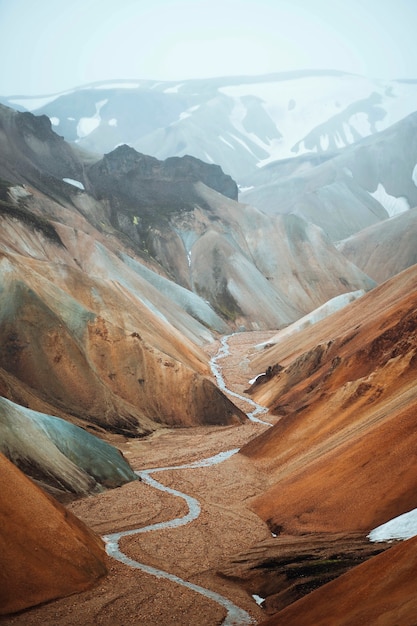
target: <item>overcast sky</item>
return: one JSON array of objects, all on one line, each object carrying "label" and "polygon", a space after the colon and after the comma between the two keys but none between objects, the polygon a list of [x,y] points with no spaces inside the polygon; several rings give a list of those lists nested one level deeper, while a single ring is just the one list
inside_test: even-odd
[{"label": "overcast sky", "polygon": [[0,94],[6,96],[19,94],[30,95],[56,93],[91,82],[119,78],[178,80],[234,75],[250,75],[298,69],[334,69],[361,74],[373,78],[417,78],[417,0],[35,0],[0,0]]}]

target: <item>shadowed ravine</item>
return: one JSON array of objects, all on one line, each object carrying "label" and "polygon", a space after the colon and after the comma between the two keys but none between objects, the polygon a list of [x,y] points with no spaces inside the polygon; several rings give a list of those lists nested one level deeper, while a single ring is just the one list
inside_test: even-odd
[{"label": "shadowed ravine", "polygon": [[[186,494],[166,486],[154,479],[150,474],[171,470],[193,469],[215,465],[227,460],[240,450],[235,448],[198,461],[187,464],[148,469],[136,472],[143,482],[159,490],[181,498],[185,501],[188,507],[188,514],[167,521],[149,525],[140,528],[108,534],[103,537],[106,544],[106,551],[108,555],[124,564],[142,571],[158,578],[162,578],[183,586],[212,600],[226,609],[227,615],[221,626],[242,626],[256,623],[254,619],[245,611],[235,605],[228,599],[215,592],[182,579],[174,574],[146,565],[132,559],[121,551],[119,544],[121,538],[151,531],[174,528],[185,525],[199,517],[201,509],[198,500]],[[229,355],[228,336],[224,336],[222,340],[218,353],[211,359],[210,364],[218,385],[221,389],[234,397],[244,400],[254,406],[254,411],[247,416],[251,421],[271,425],[255,417],[256,414],[263,413],[266,409],[247,398],[227,389],[221,371],[217,361]]]}]

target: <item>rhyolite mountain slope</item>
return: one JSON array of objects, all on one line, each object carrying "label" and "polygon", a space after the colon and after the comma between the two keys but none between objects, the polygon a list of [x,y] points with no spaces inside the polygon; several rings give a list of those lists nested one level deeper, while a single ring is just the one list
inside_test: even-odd
[{"label": "rhyolite mountain slope", "polygon": [[64,496],[81,496],[91,493],[98,493],[106,488],[114,488],[133,480],[137,480],[137,476],[118,450],[106,442],[65,420],[38,412],[16,404],[0,396],[0,451],[17,466],[42,487],[58,498]]},{"label": "rhyolite mountain slope", "polygon": [[[58,130],[62,122],[45,109],[40,117],[0,107],[0,389],[8,417],[39,419],[52,433],[55,415],[106,439],[143,436],[161,427],[240,424],[246,417],[215,387],[203,347],[220,334],[246,329],[278,329],[303,319],[292,333],[290,326],[259,351],[252,373],[260,375],[252,390],[255,399],[281,417],[277,424],[240,451],[265,475],[265,492],[249,503],[275,534],[301,534],[308,538],[311,534],[362,533],[415,505],[416,480],[413,472],[416,339],[415,266],[380,286],[334,242],[353,235],[367,226],[389,223],[389,215],[410,209],[415,201],[415,116],[402,117],[413,110],[404,94],[414,94],[414,84],[380,84],[375,95],[363,81],[361,97],[357,97],[358,76],[316,74],[291,76],[290,87],[303,78],[326,81],[337,78],[346,95],[342,103],[333,98],[334,114],[310,125],[297,137],[283,137],[263,100],[246,96],[239,81],[216,83],[207,106],[198,101],[193,84],[155,87],[160,107],[148,92],[148,106],[164,119],[164,104],[182,98],[170,124],[146,130],[144,140],[164,146],[170,158],[162,161],[126,145],[99,150],[100,132],[119,133],[119,117],[104,118],[108,103],[98,88],[77,94],[80,112],[87,98],[94,112],[65,120],[78,133],[73,146],[53,132],[46,113]],[[233,163],[239,184],[261,165],[258,191],[270,193],[279,210],[252,206],[250,189],[239,197],[227,163]],[[193,156],[187,133],[200,148],[206,161],[216,161],[206,149],[203,135],[211,137],[213,150],[226,145],[224,171]],[[331,300],[322,312],[365,291],[365,295],[319,322],[315,310]],[[29,447],[22,437],[9,445],[7,453],[27,460]],[[291,97],[286,108],[295,128],[303,108]],[[264,95],[277,91],[277,78],[260,81]],[[214,124],[227,119],[232,132],[216,131]],[[278,155],[289,156],[304,152],[302,156],[266,165]],[[144,97],[143,89],[134,87],[133,97]],[[39,445],[50,451],[51,437]],[[77,455],[77,446],[70,445],[70,455]],[[80,467],[89,457],[82,451]],[[59,481],[70,473],[67,464]]]},{"label": "rhyolite mountain slope", "polygon": [[[102,437],[140,437],[164,426],[184,426],[240,423],[246,417],[214,384],[203,347],[219,334],[242,328],[277,328],[289,323],[339,294],[371,289],[375,283],[338,251],[320,229],[293,215],[272,218],[237,201],[237,184],[217,166],[206,164],[192,157],[174,158],[161,162],[124,145],[102,157],[87,154],[68,144],[52,131],[49,119],[0,107],[0,225],[0,393],[14,405],[5,405],[3,414],[15,414],[33,427],[33,416],[24,407],[43,415],[47,423],[57,416]],[[42,459],[35,456],[27,438],[17,436],[8,424],[6,454],[52,490],[86,493],[116,481],[87,470],[90,452],[77,454],[74,447],[68,460],[45,438],[40,446]]]},{"label": "rhyolite mountain slope", "polygon": [[[376,284],[337,251],[326,236],[318,229],[295,216],[283,216],[273,219],[250,206],[236,203],[236,184],[216,166],[202,163],[193,158],[169,159],[163,164],[124,145],[98,160],[84,155],[67,144],[47,127],[47,119],[3,109],[2,124],[5,137],[5,159],[0,165],[0,174],[3,178],[33,186],[58,204],[38,199],[27,190],[19,189],[4,194],[14,194],[14,203],[29,206],[44,218],[54,219],[49,228],[70,265],[101,278],[114,279],[143,300],[154,303],[167,319],[190,338],[210,338],[210,332],[201,328],[201,323],[217,332],[224,332],[228,328],[276,328],[291,322],[340,293],[370,288]],[[187,314],[186,323],[180,322],[174,312],[179,305]],[[190,315],[199,320],[200,326],[188,319]],[[5,196],[3,214],[10,200]],[[161,301],[166,292],[165,305]]]},{"label": "rhyolite mountain slope", "polygon": [[[97,434],[113,433],[128,436],[140,436],[164,425],[174,426],[238,423],[245,417],[218,389],[212,381],[206,355],[200,347],[213,340],[213,332],[227,331],[227,325],[205,301],[165,277],[159,264],[139,247],[136,256],[133,240],[111,226],[108,200],[101,202],[62,178],[81,177],[88,187],[88,179],[82,174],[86,163],[74,150],[52,132],[47,118],[37,118],[28,113],[18,114],[2,107],[0,177],[8,177],[9,182],[2,182],[0,199],[1,241],[0,387],[2,395],[16,403],[47,415],[64,418]],[[149,263],[141,264],[145,255]]]},{"label": "rhyolite mountain slope", "polygon": [[2,479],[2,486],[0,492],[0,563],[0,615],[13,613],[53,599],[83,591],[93,586],[107,573],[103,541],[90,530],[78,519],[25,476],[17,467],[0,454],[0,468]]},{"label": "rhyolite mountain slope", "polygon": [[348,238],[338,242],[337,248],[349,259],[377,282],[381,283],[410,266],[417,263],[417,251],[416,247],[417,235],[417,208],[414,208],[364,229]]},{"label": "rhyolite mountain slope", "polygon": [[[219,569],[223,575],[240,581],[249,592],[264,598],[263,606],[268,614],[278,613],[269,623],[316,623],[309,615],[320,616],[318,623],[331,624],[325,600],[326,594],[339,589],[339,581],[311,598],[307,594],[350,569],[346,621],[341,613],[340,623],[355,624],[358,615],[385,616],[383,623],[390,624],[393,613],[403,605],[413,606],[410,597],[413,588],[404,549],[398,562],[388,543],[379,547],[386,551],[383,562],[394,587],[400,588],[404,575],[407,579],[402,596],[391,596],[385,608],[377,605],[385,588],[383,577],[377,577],[375,597],[355,596],[355,589],[360,589],[368,571],[372,573],[378,565],[372,566],[375,545],[370,545],[367,536],[374,528],[416,507],[416,476],[414,464],[417,397],[415,382],[417,355],[417,266],[414,265],[339,310],[334,309],[325,319],[314,313],[282,330],[252,351],[251,364],[255,379],[249,391],[254,399],[279,418],[275,424],[242,447],[240,452],[264,480],[262,491],[249,499],[249,507],[268,524],[273,536],[236,555]],[[355,566],[369,558],[369,568]],[[300,611],[308,611],[301,621],[296,621]],[[403,615],[409,620],[411,613],[406,608]],[[340,594],[346,589],[341,577]],[[306,596],[297,610],[298,599]]]},{"label": "rhyolite mountain slope", "polygon": [[245,177],[257,168],[270,162],[309,152],[332,153],[364,137],[384,129],[415,111],[417,85],[411,81],[381,81],[336,71],[306,71],[253,76],[224,77],[198,80],[167,81],[124,80],[99,82],[54,95],[31,97],[3,95],[1,102],[15,108],[21,107],[49,116],[58,134],[88,150],[100,154],[111,151],[118,145],[127,143],[139,151],[161,159],[189,154],[209,163],[218,164],[241,185],[245,185]]},{"label": "rhyolite mountain slope", "polygon": [[256,358],[256,368],[265,370],[271,365],[270,375],[258,378],[253,387],[253,397],[282,418],[274,427],[249,443],[241,450],[266,472],[268,483],[264,493],[252,502],[253,507],[275,532],[294,534],[310,532],[368,531],[383,522],[416,507],[416,481],[412,451],[415,447],[415,419],[417,400],[415,377],[417,346],[416,286],[417,266],[413,266],[324,320],[293,335],[277,336]]}]

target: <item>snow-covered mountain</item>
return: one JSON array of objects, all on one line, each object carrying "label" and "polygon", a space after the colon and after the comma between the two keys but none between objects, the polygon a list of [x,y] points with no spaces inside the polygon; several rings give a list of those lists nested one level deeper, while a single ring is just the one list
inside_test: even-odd
[{"label": "snow-covered mountain", "polygon": [[16,96],[0,98],[1,102],[16,109],[24,109],[49,116],[55,130],[67,140],[93,152],[104,154],[124,142],[137,150],[161,159],[189,154],[210,163],[217,163],[243,187],[246,176],[258,168],[273,161],[308,153],[332,153],[362,138],[385,129],[417,109],[417,81],[381,81],[335,71],[304,71],[245,77],[233,77],[175,82],[139,81],[118,81],[94,83],[60,94],[36,97]]}]

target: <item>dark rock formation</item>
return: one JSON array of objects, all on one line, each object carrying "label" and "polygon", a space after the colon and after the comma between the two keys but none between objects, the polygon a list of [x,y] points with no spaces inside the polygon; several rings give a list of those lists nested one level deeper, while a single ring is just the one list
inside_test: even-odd
[{"label": "dark rock formation", "polygon": [[29,183],[60,201],[64,200],[68,195],[63,178],[71,178],[86,184],[83,171],[83,165],[76,151],[52,130],[50,121],[47,116],[36,116],[28,112],[20,113],[0,105],[0,129],[1,133],[0,148],[1,152],[0,167],[0,177],[13,182]]},{"label": "dark rock formation", "polygon": [[219,570],[220,574],[239,582],[251,593],[263,598],[262,608],[269,614],[274,614],[319,587],[343,574],[353,567],[387,549],[392,544],[380,543],[371,543],[364,535],[351,533],[323,534],[311,534],[296,537],[282,535],[256,544],[248,551],[240,554]]},{"label": "dark rock formation", "polygon": [[329,626],[335,624],[342,626],[380,624],[386,626],[401,624],[401,626],[414,626],[416,622],[417,608],[417,584],[415,574],[417,563],[417,537],[398,543],[383,553],[373,557],[279,612],[266,621],[261,626]]},{"label": "dark rock formation", "polygon": [[[125,230],[123,216],[128,212],[142,239],[146,238],[147,230],[153,226],[160,226],[173,214],[191,211],[197,205],[203,205],[205,209],[210,209],[195,189],[195,183],[200,182],[232,199],[237,200],[238,192],[236,183],[228,176],[224,174],[219,166],[204,163],[192,156],[174,157],[161,161],[137,152],[126,144],[117,148],[89,168],[88,175],[95,196],[100,199],[109,198],[112,214],[112,222],[115,227]],[[126,232],[131,235],[131,227]]]}]

